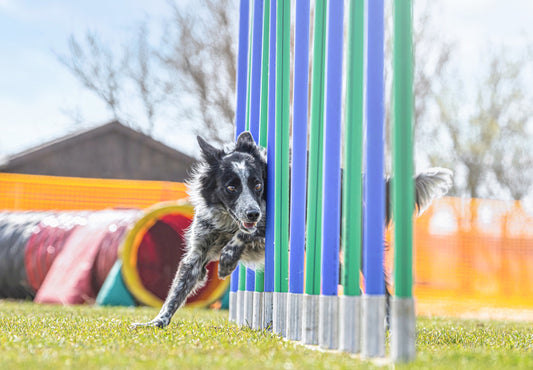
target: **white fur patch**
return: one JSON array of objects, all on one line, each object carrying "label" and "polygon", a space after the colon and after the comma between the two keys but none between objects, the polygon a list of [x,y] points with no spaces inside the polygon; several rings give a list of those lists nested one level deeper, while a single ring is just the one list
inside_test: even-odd
[{"label": "white fur patch", "polygon": [[245,180],[248,176],[248,172],[246,162],[244,161],[240,161],[242,162],[236,162],[232,163],[234,169],[241,179],[241,180]]}]

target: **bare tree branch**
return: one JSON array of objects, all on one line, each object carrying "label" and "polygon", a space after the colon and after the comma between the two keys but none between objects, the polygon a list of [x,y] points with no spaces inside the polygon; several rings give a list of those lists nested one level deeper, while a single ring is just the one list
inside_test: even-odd
[{"label": "bare tree branch", "polygon": [[114,55],[110,49],[100,42],[98,37],[89,31],[86,35],[84,43],[78,42],[72,35],[69,39],[69,56],[57,55],[60,62],[77,77],[86,88],[96,94],[99,98],[103,100],[115,119],[119,117],[120,101],[120,88],[124,76],[120,72],[124,66],[124,61]]},{"label": "bare tree branch", "polygon": [[175,4],[173,9],[172,31],[167,34],[164,41],[169,47],[158,54],[169,71],[175,72],[177,88],[175,92],[177,98],[186,99],[191,104],[181,107],[180,112],[189,118],[201,123],[194,127],[195,131],[216,142],[222,143],[230,140],[233,131],[236,67],[236,30],[234,22],[230,22],[236,11],[235,2],[231,1],[204,0],[194,3],[193,8]]},{"label": "bare tree branch", "polygon": [[[533,157],[530,152],[533,142],[527,134],[533,112],[526,88],[522,83],[524,74],[530,67],[529,59],[524,57],[513,58],[508,51],[488,52],[488,68],[484,77],[477,87],[476,101],[465,120],[458,114],[460,106],[466,104],[456,86],[453,94],[443,88],[439,101],[440,122],[446,129],[453,146],[453,157],[456,165],[463,165],[466,170],[466,182],[460,193],[471,197],[501,197],[501,189],[507,190],[513,199],[520,200],[527,196],[533,183]],[[435,159],[443,156],[435,153]]]},{"label": "bare tree branch", "polygon": [[[233,136],[235,100],[237,25],[237,0],[200,0],[195,2],[172,2],[160,46],[154,47],[150,44],[147,25],[141,25],[135,39],[129,47],[117,51],[103,43],[93,33],[88,33],[83,41],[69,38],[69,55],[57,57],[87,89],[95,93],[106,105],[114,117],[131,124],[140,118],[131,116],[139,113],[125,108],[125,96],[130,104],[132,91],[141,108],[146,133],[152,133],[163,113],[175,118],[177,128],[203,135],[206,139],[220,144],[229,141]],[[505,50],[487,53],[486,74],[475,88],[476,98],[471,102],[466,98],[452,62],[454,44],[446,39],[432,26],[435,15],[431,1],[418,2],[415,13],[414,46],[414,123],[416,150],[430,161],[432,165],[448,166],[465,175],[464,180],[457,183],[453,194],[475,197],[495,196],[505,190],[515,199],[523,199],[529,192],[533,179],[533,161],[531,136],[533,111],[529,89],[521,84],[524,74],[531,69],[533,46],[529,45],[525,57],[512,59]],[[387,22],[386,39],[386,54],[389,61],[386,66],[387,107],[390,106],[392,39],[392,24]],[[390,124],[391,114],[386,110],[386,123]]]},{"label": "bare tree branch", "polygon": [[169,92],[168,84],[159,77],[157,71],[158,71],[157,64],[158,60],[155,55],[155,52],[148,41],[148,30],[146,24],[142,24],[138,31],[136,43],[132,47],[128,49],[127,56],[128,56],[126,69],[127,75],[131,80],[138,95],[141,101],[147,123],[147,127],[144,131],[151,136],[156,124],[156,119],[159,111],[160,105],[167,102],[167,96]]}]

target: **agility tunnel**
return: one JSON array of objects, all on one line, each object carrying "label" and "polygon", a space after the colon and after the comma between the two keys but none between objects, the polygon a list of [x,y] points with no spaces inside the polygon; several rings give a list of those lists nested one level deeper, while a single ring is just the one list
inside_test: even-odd
[{"label": "agility tunnel", "polygon": [[[30,186],[40,185],[40,199],[47,199],[43,194],[57,191],[58,196],[54,204],[57,209],[63,205],[59,198],[76,190],[77,182],[86,185],[94,181],[94,195],[107,200],[106,207],[117,204],[122,208],[109,208],[98,210],[23,210],[19,209],[11,210],[5,204],[0,214],[0,298],[31,299],[39,303],[72,304],[93,303],[119,305],[142,304],[157,307],[162,305],[185,249],[185,231],[193,218],[193,209],[185,200],[160,202],[145,208],[123,208],[130,204],[143,205],[132,197],[132,183],[150,190],[150,184],[109,180],[54,178],[49,177],[2,174],[3,191],[1,199],[11,201],[16,198],[28,201],[30,192],[20,191]],[[220,298],[227,289],[229,281],[218,279],[216,262],[208,265],[208,283],[188,300],[187,304],[193,306],[207,306]],[[155,197],[185,197],[183,183],[179,192],[168,191],[169,183],[162,183],[166,195]],[[119,183],[123,190],[113,197],[109,190]],[[76,194],[79,203],[84,198],[81,192]],[[26,196],[9,197],[18,191]],[[94,204],[85,197],[86,207]],[[40,208],[29,203],[27,208]],[[64,186],[68,186],[70,191],[66,193]],[[52,189],[57,185],[61,190]]]}]

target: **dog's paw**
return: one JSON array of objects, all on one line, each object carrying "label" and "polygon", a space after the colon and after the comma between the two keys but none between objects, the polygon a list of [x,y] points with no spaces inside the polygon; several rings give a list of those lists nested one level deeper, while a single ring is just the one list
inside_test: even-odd
[{"label": "dog's paw", "polygon": [[230,275],[235,269],[238,261],[234,261],[228,253],[223,253],[220,258],[218,268],[218,273],[219,279],[223,279]]},{"label": "dog's paw", "polygon": [[156,318],[146,323],[135,323],[131,324],[131,328],[136,329],[134,328],[143,327],[156,327],[163,328],[169,325],[169,321],[165,320],[161,318]]},{"label": "dog's paw", "polygon": [[219,264],[218,271],[218,275],[219,279],[224,279],[228,276],[235,270],[236,266],[229,266],[225,264]]}]

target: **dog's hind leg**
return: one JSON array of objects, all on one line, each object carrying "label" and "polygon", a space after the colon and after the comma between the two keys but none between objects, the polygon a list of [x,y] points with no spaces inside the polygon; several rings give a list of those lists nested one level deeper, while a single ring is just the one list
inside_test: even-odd
[{"label": "dog's hind leg", "polygon": [[149,322],[142,324],[132,324],[135,326],[150,326],[165,327],[169,324],[171,319],[174,314],[185,302],[188,296],[196,289],[205,283],[207,259],[204,252],[196,248],[190,248],[179,266],[164,304],[156,318]]}]

